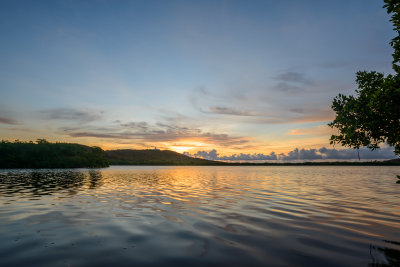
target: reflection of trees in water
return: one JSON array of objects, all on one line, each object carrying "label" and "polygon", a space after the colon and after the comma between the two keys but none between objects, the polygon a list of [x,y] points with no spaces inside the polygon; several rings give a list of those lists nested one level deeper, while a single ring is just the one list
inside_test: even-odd
[{"label": "reflection of trees in water", "polygon": [[[386,247],[378,247],[370,245],[370,251],[371,261],[370,266],[400,266],[400,250],[392,248]],[[382,240],[385,242],[391,244],[400,248],[400,242],[391,241],[387,240]],[[382,261],[382,257],[379,257],[380,255],[384,257],[384,261]]]},{"label": "reflection of trees in water", "polygon": [[102,184],[103,186],[102,177],[103,179],[101,172],[96,170],[90,170],[89,173],[89,187],[90,189],[94,189],[100,187]]},{"label": "reflection of trees in water", "polygon": [[85,180],[89,179],[89,188],[93,189],[101,185],[102,176],[100,172],[95,170],[89,170],[89,177],[87,177],[86,172],[73,170],[46,170],[44,171],[20,171],[0,172],[0,196],[13,197],[18,195],[21,197],[27,197],[47,195],[51,195],[58,192],[69,195],[73,195],[77,193],[81,187],[85,184]]}]

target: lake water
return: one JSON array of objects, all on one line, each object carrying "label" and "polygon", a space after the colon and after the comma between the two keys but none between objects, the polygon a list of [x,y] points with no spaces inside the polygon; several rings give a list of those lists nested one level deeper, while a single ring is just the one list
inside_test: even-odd
[{"label": "lake water", "polygon": [[157,266],[161,265],[178,266],[219,266],[223,265],[264,266],[361,266],[379,264],[400,265],[400,184],[395,183],[400,172],[400,167],[375,167],[271,166],[155,167],[115,167],[105,169],[51,170],[0,170],[0,266]]}]

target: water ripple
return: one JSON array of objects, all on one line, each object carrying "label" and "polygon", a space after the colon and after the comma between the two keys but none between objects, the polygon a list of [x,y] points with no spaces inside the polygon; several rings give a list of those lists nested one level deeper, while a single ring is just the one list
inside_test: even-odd
[{"label": "water ripple", "polygon": [[227,167],[114,167],[98,170],[0,170],[0,266],[90,266],[173,265],[192,266],[235,265],[258,266],[272,265],[285,266],[322,266],[395,265],[400,262],[400,226],[399,185],[395,184],[395,177],[400,171],[397,167]]}]

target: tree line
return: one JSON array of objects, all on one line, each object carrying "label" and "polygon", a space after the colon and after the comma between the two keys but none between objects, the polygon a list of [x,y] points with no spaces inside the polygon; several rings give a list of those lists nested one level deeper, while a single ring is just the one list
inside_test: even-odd
[{"label": "tree line", "polygon": [[109,165],[108,161],[105,157],[105,153],[101,148],[69,143],[51,143],[43,139],[39,139],[35,142],[31,141],[27,142],[16,140],[12,142],[4,140],[0,141],[0,168],[82,168],[87,168],[108,167]]}]

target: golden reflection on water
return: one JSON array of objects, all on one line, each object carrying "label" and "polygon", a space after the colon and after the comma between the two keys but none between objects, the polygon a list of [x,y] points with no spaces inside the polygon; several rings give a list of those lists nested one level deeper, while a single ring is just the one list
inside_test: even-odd
[{"label": "golden reflection on water", "polygon": [[[30,225],[42,224],[50,218],[62,229],[75,225],[94,231],[112,245],[107,250],[124,243],[123,236],[131,237],[137,244],[130,261],[146,260],[144,256],[150,249],[161,258],[175,257],[187,260],[205,258],[216,264],[231,259],[258,264],[267,262],[279,265],[291,265],[300,262],[308,263],[362,265],[374,263],[392,263],[400,260],[400,230],[399,185],[395,184],[397,175],[400,171],[399,167],[250,167],[158,167],[154,166],[116,167],[93,170],[76,170],[0,172],[0,200],[3,205],[0,216],[4,223]],[[81,242],[88,242],[94,238],[83,236]],[[64,234],[49,231],[59,236]],[[228,253],[226,257],[218,253]],[[157,263],[165,264],[165,260]]]}]

